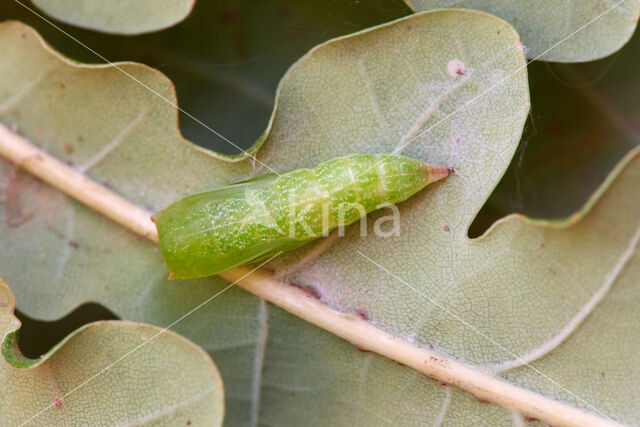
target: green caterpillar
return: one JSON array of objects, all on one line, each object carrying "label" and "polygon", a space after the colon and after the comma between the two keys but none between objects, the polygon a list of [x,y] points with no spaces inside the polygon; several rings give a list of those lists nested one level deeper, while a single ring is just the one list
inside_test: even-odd
[{"label": "green caterpillar", "polygon": [[160,248],[167,262],[171,278],[192,278],[213,275],[237,266],[257,261],[298,247],[323,236],[339,226],[353,223],[368,213],[385,205],[404,201],[428,185],[447,176],[449,172],[446,166],[428,164],[405,156],[393,154],[353,154],[323,162],[313,169],[299,169],[280,175],[272,174],[209,191],[188,196],[154,215],[153,219],[158,231]]}]

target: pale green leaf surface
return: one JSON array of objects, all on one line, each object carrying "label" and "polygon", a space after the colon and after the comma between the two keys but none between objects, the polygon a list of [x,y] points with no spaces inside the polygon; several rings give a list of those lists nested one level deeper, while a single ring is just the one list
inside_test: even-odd
[{"label": "pale green leaf surface", "polygon": [[407,4],[417,11],[422,11],[443,8],[466,8],[484,11],[500,17],[511,23],[519,33],[526,48],[528,57],[557,62],[578,62],[594,60],[611,54],[618,50],[630,39],[636,28],[640,14],[640,0],[611,1],[593,0],[576,2],[569,0],[547,0],[534,2],[526,0],[501,0],[497,1],[487,0],[406,0]]},{"label": "pale green leaf surface", "polygon": [[155,31],[177,24],[181,21],[191,12],[195,0],[156,0],[152,1],[124,0],[97,1],[91,0],[33,0],[34,4],[47,14],[63,22],[80,27],[109,33],[124,34],[137,34]]},{"label": "pale green leaf surface", "polygon": [[[5,426],[18,425],[28,421],[33,425],[221,425],[224,413],[224,393],[221,377],[210,357],[197,346],[170,330],[154,337],[161,329],[155,326],[125,321],[108,321],[91,323],[75,331],[44,356],[34,360],[26,359],[20,354],[15,341],[21,323],[14,315],[15,299],[8,285],[0,278],[0,332],[3,356],[0,360],[0,380],[2,387],[0,398],[0,424]],[[74,391],[81,384],[115,362],[112,367]],[[132,356],[117,360],[140,345]]]},{"label": "pale green leaf surface", "polygon": [[[327,158],[354,152],[390,152],[424,117],[424,130],[453,111],[461,110],[402,151],[415,158],[455,165],[457,174],[401,206],[403,233],[391,243],[371,236],[358,240],[351,234],[296,269],[292,264],[309,249],[287,256],[275,268],[287,279],[319,289],[324,302],[344,311],[364,310],[376,325],[425,345],[432,345],[468,363],[490,369],[514,357],[459,324],[352,251],[356,249],[372,257],[425,293],[516,354],[525,354],[558,333],[598,286],[598,281],[628,247],[629,230],[636,226],[627,206],[621,210],[607,251],[594,253],[602,227],[596,215],[580,232],[535,226],[515,217],[504,222],[482,240],[467,240],[466,229],[507,166],[517,144],[529,106],[524,61],[517,36],[503,21],[474,12],[444,11],[414,16],[367,32],[323,45],[297,63],[283,79],[273,122],[258,159],[281,171],[315,164]],[[455,389],[448,399],[446,388],[378,356],[361,353],[348,344],[238,290],[231,290],[178,325],[178,329],[212,353],[226,380],[229,425],[328,419],[340,424],[393,422],[400,419],[418,425],[442,415],[452,424],[478,423],[510,424],[512,413],[480,402]],[[87,172],[135,202],[157,208],[185,194],[266,172],[259,164],[220,162],[181,143],[175,128],[175,112],[111,68],[85,68],[65,64],[40,46],[33,33],[14,23],[0,29],[1,70],[7,77],[2,122],[19,124],[19,132],[77,167],[91,166]],[[29,177],[11,173],[12,166],[0,163],[8,188],[20,189],[20,197],[4,209],[15,219],[29,219],[11,227],[3,222],[0,246],[13,248],[9,256],[0,260],[2,272],[15,283],[26,313],[47,319],[60,316],[85,300],[99,301],[123,317],[163,324],[174,320],[222,288],[222,281],[216,278],[178,282],[164,281],[165,269],[156,248]],[[170,86],[156,72],[140,66],[126,65],[126,70],[171,98]],[[525,381],[546,395],[581,405],[574,397],[557,391],[553,384]],[[464,62],[467,72],[463,79],[447,73],[447,64],[454,58]],[[617,419],[628,419],[631,408],[619,408],[612,397],[606,410]],[[604,404],[587,388],[573,391],[597,406]],[[25,277],[21,262],[30,255],[30,281]],[[481,100],[461,109],[466,102],[495,85]],[[575,265],[586,257],[595,258],[584,271]],[[8,48],[21,40],[32,45],[20,51]],[[83,278],[83,287],[72,287],[72,278]],[[43,98],[61,100],[45,109]],[[573,364],[564,364],[558,369],[575,373]],[[553,263],[558,275],[549,274],[546,262]],[[573,278],[571,292],[566,292],[567,277]],[[511,381],[524,383],[520,376],[510,376]],[[113,274],[127,279],[114,283]]]}]

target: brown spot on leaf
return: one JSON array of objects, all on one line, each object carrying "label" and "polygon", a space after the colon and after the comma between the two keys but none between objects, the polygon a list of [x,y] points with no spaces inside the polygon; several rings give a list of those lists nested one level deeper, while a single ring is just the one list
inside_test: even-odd
[{"label": "brown spot on leaf", "polygon": [[73,146],[70,144],[65,144],[64,146],[64,150],[67,155],[69,155],[73,153]]},{"label": "brown spot on leaf", "polygon": [[60,408],[62,405],[62,401],[60,399],[56,398],[54,402],[54,406],[57,408]]},{"label": "brown spot on leaf", "polygon": [[545,243],[543,242],[540,243],[540,248],[543,249],[547,248],[546,247]]},{"label": "brown spot on leaf", "polygon": [[448,232],[450,231],[450,227],[447,225],[446,225],[443,227],[444,231]]},{"label": "brown spot on leaf", "polygon": [[362,310],[358,310],[357,309],[356,314],[360,319],[367,321],[368,320],[368,316],[366,312]]},{"label": "brown spot on leaf", "polygon": [[528,416],[529,415],[524,415],[525,420],[528,422],[539,422],[540,420],[534,417]]},{"label": "brown spot on leaf", "polygon": [[306,294],[308,296],[317,300],[321,300],[321,295],[318,291],[317,289],[310,287],[306,286],[302,286],[298,284],[292,283],[291,286],[296,288],[300,290]]},{"label": "brown spot on leaf", "polygon": [[[430,361],[433,363],[438,365],[442,367],[447,367],[447,362],[445,359],[441,359],[437,357],[433,356],[430,356]],[[428,361],[425,362],[428,363]]]}]

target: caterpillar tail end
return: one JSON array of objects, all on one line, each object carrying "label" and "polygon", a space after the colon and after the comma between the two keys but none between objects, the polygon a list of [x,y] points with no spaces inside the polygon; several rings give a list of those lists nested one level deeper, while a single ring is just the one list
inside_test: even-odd
[{"label": "caterpillar tail end", "polygon": [[427,164],[428,174],[429,172],[428,184],[438,181],[447,177],[449,174],[454,173],[454,169],[443,165],[433,164]]}]

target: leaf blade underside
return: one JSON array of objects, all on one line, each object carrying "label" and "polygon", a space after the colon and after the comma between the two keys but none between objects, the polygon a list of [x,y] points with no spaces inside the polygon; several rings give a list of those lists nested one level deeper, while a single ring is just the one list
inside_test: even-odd
[{"label": "leaf blade underside", "polygon": [[[530,226],[517,219],[507,220],[483,239],[468,241],[466,230],[508,164],[519,138],[529,105],[524,70],[495,91],[408,145],[404,153],[420,159],[456,166],[457,178],[441,184],[432,192],[402,206],[402,225],[409,232],[393,243],[348,237],[305,260],[305,250],[288,256],[273,267],[295,283],[316,289],[325,303],[346,312],[362,311],[379,327],[483,368],[506,362],[510,357],[429,308],[427,303],[363,259],[353,263],[354,247],[373,258],[383,253],[385,265],[431,296],[447,290],[445,302],[466,315],[469,323],[499,334],[494,340],[515,339],[502,344],[521,354],[548,338],[588,296],[598,276],[589,271],[592,282],[578,295],[562,298],[530,291],[535,282],[474,283],[466,288],[453,275],[449,263],[468,268],[490,262],[496,247],[518,237],[523,239],[521,250],[542,250],[539,240],[517,232]],[[483,14],[447,11],[419,15],[320,46],[296,64],[282,81],[273,120],[258,156],[261,161],[276,168],[290,169],[308,166],[344,151],[391,150],[428,128],[525,64],[517,36],[505,23]],[[336,424],[380,422],[383,413],[409,424],[444,418],[453,423],[488,421],[498,424],[512,423],[513,414],[431,381],[382,357],[359,352],[347,343],[233,288],[218,302],[187,319],[176,328],[213,354],[228,385],[229,424],[247,423],[246,413],[266,422],[287,423],[328,414]],[[64,64],[36,44],[30,48],[42,55],[36,59],[54,67],[42,80],[51,91],[64,77],[78,87],[89,83],[97,99],[103,98],[95,80],[98,72],[107,92],[115,81],[130,97],[123,100],[129,108],[109,116],[82,91],[66,100],[82,95],[89,112],[71,108],[75,126],[72,135],[64,116],[47,123],[38,97],[22,97],[0,116],[5,123],[19,123],[20,133],[46,146],[47,150],[82,167],[89,164],[88,175],[108,184],[134,202],[158,209],[180,196],[257,174],[248,161],[228,163],[213,159],[182,143],[175,129],[175,111],[161,103],[151,103],[144,93],[111,68],[99,69]],[[29,235],[43,246],[35,281],[55,289],[83,271],[78,266],[92,261],[95,272],[83,288],[47,307],[40,306],[12,258],[0,260],[4,273],[24,296],[24,311],[48,319],[89,298],[99,300],[123,317],[159,323],[173,320],[226,285],[219,278],[167,283],[157,249],[27,176],[18,176],[17,185],[25,191],[20,208],[39,213],[19,227],[8,228],[1,246],[12,245],[17,256],[30,250]],[[552,315],[516,323],[511,316],[489,316],[515,304],[507,291],[539,297]],[[156,73],[142,66],[124,65],[164,94],[172,95],[165,81]],[[129,286],[115,291],[106,277],[113,271],[126,271]],[[453,59],[465,62],[468,80],[447,74],[447,64]],[[537,392],[559,399],[566,398],[546,384],[531,383]],[[12,42],[25,30],[13,24],[0,38]],[[423,42],[437,36],[451,41],[446,49]],[[633,416],[616,406],[607,413],[623,421]],[[472,46],[474,42],[502,55],[490,59]],[[78,251],[64,255],[70,239],[79,244]],[[71,156],[64,151],[67,141],[78,141]],[[9,75],[18,82],[38,78],[32,75]],[[82,145],[78,136],[103,135]],[[2,162],[3,176],[8,176],[13,167]],[[616,248],[601,265],[615,262]],[[48,260],[45,253],[61,253],[60,259]],[[110,117],[98,126],[92,117]],[[562,232],[550,227],[548,237]],[[113,147],[105,156],[99,147]],[[508,378],[517,384],[524,375]],[[550,280],[543,289],[554,289]],[[58,231],[43,235],[42,229]],[[159,162],[164,170],[153,170]]]}]

